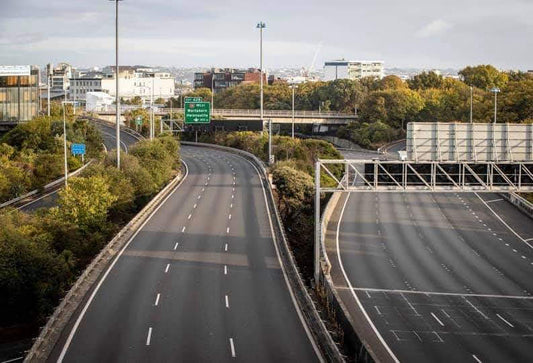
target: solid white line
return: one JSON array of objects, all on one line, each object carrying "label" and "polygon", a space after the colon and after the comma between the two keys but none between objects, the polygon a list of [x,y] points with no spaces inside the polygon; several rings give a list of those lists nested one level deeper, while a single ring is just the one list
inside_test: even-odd
[{"label": "solid white line", "polygon": [[444,327],[444,325],[440,319],[432,312],[431,313],[431,314],[436,321],[442,326]]},{"label": "solid white line", "polygon": [[170,264],[167,264],[165,269],[165,273],[168,273],[170,266]]},{"label": "solid white line", "polygon": [[224,268],[224,275],[227,275],[227,265],[225,265]]},{"label": "solid white line", "polygon": [[156,299],[154,305],[157,306],[158,306],[159,301],[160,297],[160,293],[158,293],[156,297]]},{"label": "solid white line", "polygon": [[234,359],[236,356],[235,349],[234,345],[233,338],[229,338],[231,353],[231,355]]},{"label": "solid white line", "polygon": [[148,333],[146,341],[146,345],[149,346],[151,341],[152,329],[152,327],[149,327]]},{"label": "solid white line", "polygon": [[508,321],[500,315],[498,314],[496,314],[498,318],[499,318],[503,321],[509,326],[512,328],[514,328],[514,325],[513,325]]},{"label": "solid white line", "polygon": [[533,246],[530,244],[522,237],[507,224],[491,207],[477,194],[479,193],[474,193],[490,211],[507,227],[511,232],[523,242],[533,249]]},{"label": "solid white line", "polygon": [[472,356],[476,361],[478,363],[482,363],[482,362],[477,356],[473,354]]},{"label": "solid white line", "polygon": [[225,295],[225,304],[226,308],[230,309],[229,308],[229,300],[228,295]]},{"label": "solid white line", "polygon": [[337,225],[336,238],[336,243],[337,255],[340,267],[343,275],[352,293],[353,297],[375,334],[394,362],[400,363],[399,361],[386,342],[370,318],[367,313],[356,294],[343,266],[340,252],[339,243],[339,238],[340,224],[349,199],[350,197],[350,193],[347,194],[346,200],[341,211]]},{"label": "solid white line", "polygon": [[179,244],[179,242],[176,242],[175,247],[174,245],[174,250],[176,250]]},{"label": "solid white line", "polygon": [[501,201],[503,201],[503,199],[496,199],[492,200],[486,201],[486,203],[491,203]]},{"label": "solid white line", "polygon": [[67,339],[59,357],[57,363],[61,363],[63,360],[74,336],[90,304],[91,304],[99,289],[114,266],[120,257],[132,241],[150,220],[166,202],[183,183],[186,179],[188,175],[188,167],[186,162],[182,160],[182,162],[185,167],[186,172],[183,178],[179,183],[159,205],[155,209],[141,225],[130,238],[121,250],[108,268],[89,298],[86,303],[74,325]]}]

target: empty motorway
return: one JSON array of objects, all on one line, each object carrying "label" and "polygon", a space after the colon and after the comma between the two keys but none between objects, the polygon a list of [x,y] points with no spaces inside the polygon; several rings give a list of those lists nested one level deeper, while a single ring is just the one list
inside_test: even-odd
[{"label": "empty motorway", "polygon": [[249,162],[234,154],[207,149],[183,146],[182,156],[188,168],[188,174],[181,184],[139,230],[122,251],[73,320],[49,359],[67,362],[154,361],[186,361],[197,362],[252,361],[261,362],[284,361],[312,362],[320,360],[291,297],[272,237],[269,217],[261,182],[257,172]]},{"label": "empty motorway", "polygon": [[432,194],[414,193],[352,193],[343,195],[328,226],[327,248],[332,267],[332,277],[343,302],[362,327],[363,339],[373,343],[376,355],[385,361],[399,361],[524,362],[533,360],[533,281],[531,277],[533,270],[533,222],[497,194],[451,193]]}]

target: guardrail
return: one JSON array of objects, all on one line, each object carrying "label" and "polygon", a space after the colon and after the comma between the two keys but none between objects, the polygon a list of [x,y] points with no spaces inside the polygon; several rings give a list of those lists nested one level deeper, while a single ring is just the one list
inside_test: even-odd
[{"label": "guardrail", "polygon": [[320,316],[299,272],[293,255],[290,249],[281,218],[274,197],[269,181],[267,171],[263,162],[254,155],[245,151],[213,144],[209,144],[188,142],[182,142],[182,145],[197,146],[205,147],[230,152],[241,156],[250,161],[257,167],[260,172],[260,179],[267,192],[267,201],[269,209],[274,221],[274,240],[287,273],[290,286],[299,307],[318,347],[328,362],[343,362],[344,358],[333,340]]},{"label": "guardrail", "polygon": [[[40,189],[36,189],[26,194],[21,196],[10,200],[1,204],[0,205],[0,209],[14,204],[25,199],[38,194]],[[65,177],[64,176],[50,183],[46,184],[43,188],[44,191],[48,191],[64,181]],[[80,173],[94,161],[90,159],[90,161],[79,168],[75,171],[68,174],[69,178],[77,175]]]},{"label": "guardrail", "polygon": [[92,289],[94,285],[100,278],[102,273],[146,219],[150,216],[165,198],[181,183],[183,174],[181,172],[163,189],[105,246],[86,268],[60,303],[41,331],[27,355],[24,362],[41,362],[46,361],[74,313],[78,308],[86,296]]}]

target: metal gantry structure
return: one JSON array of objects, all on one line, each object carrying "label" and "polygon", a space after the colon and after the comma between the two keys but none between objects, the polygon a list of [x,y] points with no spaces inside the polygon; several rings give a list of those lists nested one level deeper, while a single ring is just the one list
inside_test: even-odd
[{"label": "metal gantry structure", "polygon": [[[458,161],[425,161],[421,162],[393,160],[350,160],[346,159],[326,160],[319,159],[315,164],[315,258],[314,265],[316,282],[319,278],[322,237],[320,214],[320,194],[326,192],[415,192],[419,193],[448,192],[533,192],[533,161],[503,161],[499,162],[491,161],[476,162]],[[328,180],[323,186],[321,180]]]}]

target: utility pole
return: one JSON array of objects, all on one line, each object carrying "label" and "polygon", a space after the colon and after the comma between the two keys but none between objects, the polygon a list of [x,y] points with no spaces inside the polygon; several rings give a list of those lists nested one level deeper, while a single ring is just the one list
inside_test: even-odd
[{"label": "utility pole", "polygon": [[211,73],[211,109],[211,115],[213,115],[214,111],[214,68],[212,68]]},{"label": "utility pole", "polygon": [[315,164],[315,232],[314,255],[314,270],[315,286],[318,286],[320,271],[320,248],[322,235],[321,231],[320,216],[320,161],[316,161]]},{"label": "utility pole", "polygon": [[154,93],[154,80],[155,74],[153,74],[152,77],[151,97],[151,101],[150,102],[151,106],[150,123],[150,140],[152,140],[155,136],[154,117],[154,99],[153,101]]},{"label": "utility pole", "polygon": [[47,96],[47,114],[49,118],[50,116],[50,88],[51,76],[49,73],[48,78]]},{"label": "utility pole", "polygon": [[67,101],[63,101],[65,102],[62,102],[63,108],[63,131],[64,151],[64,180],[65,188],[69,187],[68,186],[68,173],[67,152],[67,147],[66,126],[66,109],[65,104],[66,106]]},{"label": "utility pole", "polygon": [[263,73],[263,29],[266,28],[266,24],[262,21],[258,23],[256,27],[260,30],[260,118],[262,126],[263,128]]}]

